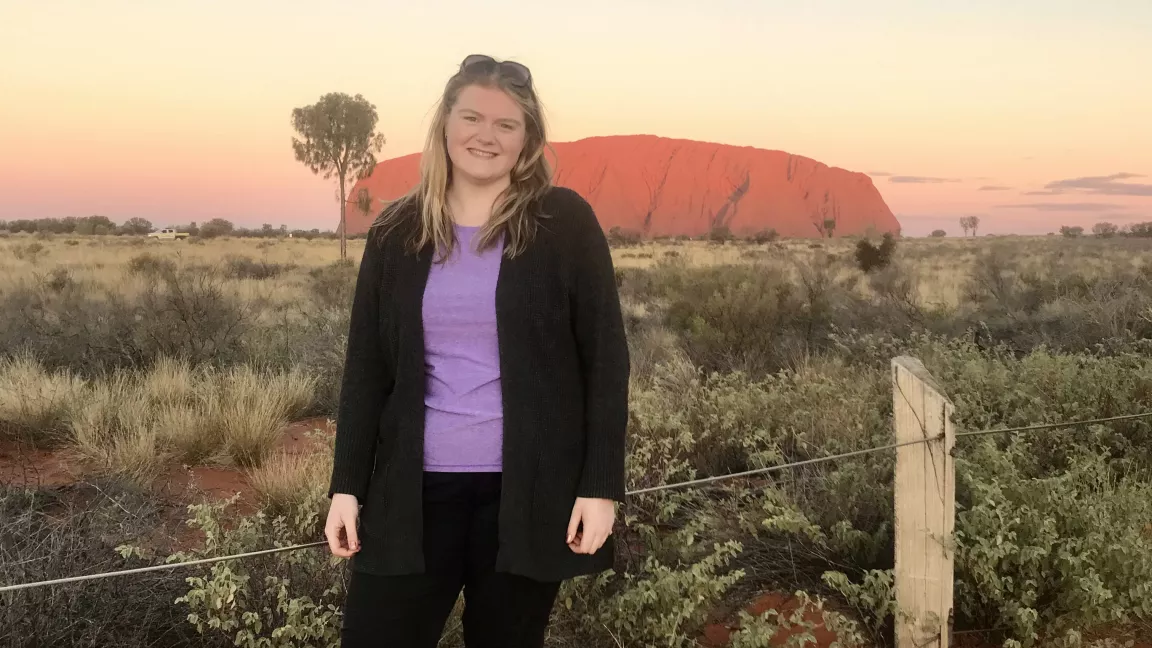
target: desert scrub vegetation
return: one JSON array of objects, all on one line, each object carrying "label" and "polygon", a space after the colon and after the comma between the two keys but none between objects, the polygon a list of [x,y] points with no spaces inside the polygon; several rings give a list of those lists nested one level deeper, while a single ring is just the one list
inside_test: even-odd
[{"label": "desert scrub vegetation", "polygon": [[205,365],[195,369],[183,361],[163,357],[145,371],[118,370],[100,378],[82,379],[64,369],[48,370],[26,352],[0,362],[0,439],[40,448],[64,448],[101,474],[115,475],[142,486],[150,484],[170,461],[191,465],[210,463],[235,465],[244,468],[259,467],[272,452],[284,425],[310,410],[316,381],[297,367],[287,372],[262,371],[244,364],[221,370]]},{"label": "desert scrub vegetation", "polygon": [[[770,466],[891,443],[892,401],[888,362],[901,353],[921,358],[956,404],[956,424],[968,430],[1113,416],[1152,411],[1152,241],[1130,238],[931,238],[888,243],[886,266],[860,270],[856,240],[791,241],[766,237],[764,241],[628,242],[614,252],[633,362],[627,467],[630,490]],[[8,530],[2,545],[7,582],[90,572],[81,555],[99,556],[101,570],[265,548],[319,539],[329,459],[323,442],[314,456],[275,448],[275,433],[289,419],[333,412],[355,262],[342,262],[330,241],[242,241],[220,238],[192,246],[134,245],[97,237],[93,246],[46,239],[37,253],[0,257],[9,279],[0,289],[0,436],[79,453],[94,469],[91,486],[5,490],[7,512],[42,540],[30,544]],[[814,619],[835,630],[843,647],[892,644],[892,453],[878,453],[691,488],[634,495],[621,509],[614,571],[568,582],[560,593],[547,646],[696,646],[714,621],[735,623],[731,646],[766,647],[788,634],[798,646],[817,634]],[[1151,421],[1136,419],[1086,427],[963,439],[957,444],[956,630],[987,629],[986,645],[1071,648],[1152,635],[1152,491]],[[135,629],[104,623],[50,626],[39,613],[54,595],[69,618],[105,620],[107,582],[7,596],[0,611],[60,645],[148,646],[148,632],[164,632],[164,645],[334,646],[346,573],[324,550],[309,550],[156,575],[142,582],[139,606],[123,607]],[[256,513],[237,512],[233,502],[207,502],[188,511],[198,542],[172,553],[152,542],[153,492],[140,487],[166,461],[234,466],[245,473],[261,497]],[[749,613],[765,593],[796,594],[794,610]],[[455,615],[443,646],[462,645]],[[36,243],[16,234],[0,246]]]},{"label": "desert scrub vegetation", "polygon": [[[164,506],[155,497],[116,480],[100,480],[57,488],[32,490],[0,484],[0,583],[13,584],[49,577],[61,577],[123,568],[128,562],[114,550],[118,543],[134,541],[162,523]],[[144,646],[223,646],[232,644],[200,637],[186,619],[187,611],[172,602],[187,592],[186,575],[172,570],[138,574],[130,584],[115,578],[93,580],[84,587],[48,587],[0,594],[0,645],[17,648],[48,646],[98,646],[112,648],[138,648]]]}]

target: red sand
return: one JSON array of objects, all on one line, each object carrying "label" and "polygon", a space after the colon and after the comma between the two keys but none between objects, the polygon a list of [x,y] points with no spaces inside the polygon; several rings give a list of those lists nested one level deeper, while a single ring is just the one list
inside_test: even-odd
[{"label": "red sand", "polygon": [[0,483],[18,485],[50,487],[73,483],[80,476],[73,463],[62,453],[54,453],[50,451],[37,449],[17,442],[5,441],[0,443]]},{"label": "red sand", "polygon": [[[788,620],[800,605],[800,601],[794,597],[772,592],[762,594],[743,610],[756,617],[770,609],[775,609]],[[718,623],[707,626],[700,644],[707,648],[718,648],[728,645],[731,637],[739,628],[738,620],[734,614],[730,623]],[[814,624],[813,633],[816,643],[804,644],[811,648],[828,648],[837,640],[837,636],[823,626],[820,612],[808,609],[803,616],[804,620]],[[790,637],[805,632],[805,628],[801,627],[794,630],[779,630],[771,641],[774,646],[786,646]]]},{"label": "red sand", "polygon": [[[871,227],[878,233],[899,232],[900,225],[869,177],[785,152],[647,135],[626,135],[590,138],[552,145],[556,155],[548,154],[555,167],[555,183],[577,191],[592,204],[605,231],[617,226],[654,236],[706,235],[716,225],[725,225],[736,235],[748,235],[771,227],[785,237],[818,237],[825,218],[836,219],[836,235],[860,235]],[[379,209],[380,201],[398,198],[418,181],[419,153],[379,162],[371,176],[356,183],[349,195],[348,233],[364,233]],[[355,206],[360,188],[366,188],[376,205],[367,216]]]}]

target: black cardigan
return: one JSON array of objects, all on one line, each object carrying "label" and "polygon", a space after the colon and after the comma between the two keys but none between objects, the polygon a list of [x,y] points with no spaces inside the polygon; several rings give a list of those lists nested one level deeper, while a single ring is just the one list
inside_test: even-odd
[{"label": "black cardigan", "polygon": [[[499,514],[499,550],[495,569],[543,580],[557,580],[604,571],[612,566],[615,546],[611,537],[595,555],[574,554],[564,541],[575,497],[624,499],[629,356],[608,242],[589,204],[573,190],[557,187],[544,198],[536,235],[526,251],[514,258],[502,257],[495,295],[503,407],[503,484]],[[334,461],[329,493],[352,493],[362,505],[359,534],[362,550],[352,558],[352,569],[383,575],[423,572],[422,493],[425,371],[422,315],[423,292],[434,253],[430,245],[415,255],[403,249],[416,217],[415,208],[409,208],[402,225],[383,237],[379,227],[370,231],[356,282],[337,420]]]}]

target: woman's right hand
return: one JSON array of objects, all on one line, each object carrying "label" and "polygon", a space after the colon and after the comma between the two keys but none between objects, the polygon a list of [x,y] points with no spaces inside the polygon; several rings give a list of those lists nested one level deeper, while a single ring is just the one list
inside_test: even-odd
[{"label": "woman's right hand", "polygon": [[351,558],[360,548],[357,531],[357,522],[359,510],[358,499],[352,494],[336,493],[332,496],[330,508],[325,528],[325,534],[332,554],[340,557]]}]

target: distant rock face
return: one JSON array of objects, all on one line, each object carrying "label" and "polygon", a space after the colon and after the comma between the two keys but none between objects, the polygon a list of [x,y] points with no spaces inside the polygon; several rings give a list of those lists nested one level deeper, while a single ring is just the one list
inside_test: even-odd
[{"label": "distant rock face", "polygon": [[[835,220],[834,235],[899,233],[900,225],[867,175],[829,166],[811,159],[778,151],[644,135],[622,135],[590,138],[553,145],[554,183],[577,191],[592,205],[605,232],[615,227],[639,232],[648,237],[705,234],[722,225],[738,237],[772,229],[784,237],[821,237],[827,220]],[[364,233],[379,210],[380,201],[392,200],[406,193],[418,180],[419,153],[380,162],[369,177],[358,182],[350,193],[347,216],[350,234]],[[360,188],[367,189],[375,207],[366,215],[355,204]]]}]

